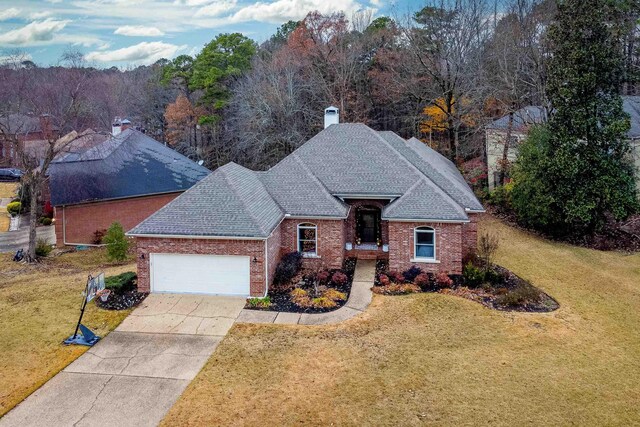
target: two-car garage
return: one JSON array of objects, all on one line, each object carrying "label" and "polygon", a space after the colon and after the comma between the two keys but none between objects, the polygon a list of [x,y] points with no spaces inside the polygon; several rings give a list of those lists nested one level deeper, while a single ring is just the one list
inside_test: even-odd
[{"label": "two-car garage", "polygon": [[250,296],[250,257],[237,255],[210,255],[167,253],[150,253],[150,286],[152,292],[191,293],[202,294],[235,295]]}]

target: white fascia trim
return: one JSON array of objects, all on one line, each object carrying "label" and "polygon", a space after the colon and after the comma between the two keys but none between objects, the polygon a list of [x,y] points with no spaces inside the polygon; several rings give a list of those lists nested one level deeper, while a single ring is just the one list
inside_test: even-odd
[{"label": "white fascia trim", "polygon": [[285,219],[295,219],[302,220],[306,219],[321,220],[343,220],[348,218],[348,216],[341,217],[323,216],[308,216],[288,215],[289,214],[285,215]]},{"label": "white fascia trim", "polygon": [[414,219],[406,218],[399,219],[382,217],[381,220],[384,220],[392,222],[413,222],[436,223],[469,223],[472,221],[468,220],[454,220],[434,219],[416,218]]},{"label": "white fascia trim", "polygon": [[162,238],[185,239],[198,239],[221,240],[251,240],[258,241],[265,240],[268,238],[262,237],[257,237],[235,236],[210,236],[188,235],[181,235],[159,234],[147,234],[129,233],[125,233],[126,236],[132,237],[155,238]]},{"label": "white fascia trim", "polygon": [[472,213],[485,213],[486,211],[485,209],[479,210],[475,209],[465,208],[465,212]]},{"label": "white fascia trim", "polygon": [[369,200],[384,199],[393,200],[402,196],[401,194],[399,195],[395,194],[383,195],[359,194],[334,194],[334,196],[339,198],[344,201],[344,199],[364,199]]}]

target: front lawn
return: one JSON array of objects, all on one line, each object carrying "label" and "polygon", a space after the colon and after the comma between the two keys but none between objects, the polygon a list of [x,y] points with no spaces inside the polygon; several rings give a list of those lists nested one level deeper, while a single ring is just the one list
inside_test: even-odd
[{"label": "front lawn", "polygon": [[16,197],[16,193],[19,186],[19,184],[14,182],[0,182],[0,198],[12,198]]},{"label": "front lawn", "polygon": [[[76,346],[66,347],[60,343],[72,333],[78,318],[84,288],[88,274],[104,271],[108,276],[135,269],[135,264],[130,264],[112,267],[106,264],[104,250],[88,250],[46,259],[40,264],[33,266],[11,262],[12,254],[0,254],[0,362],[0,416],[5,413],[84,352],[87,348]],[[83,323],[102,336],[116,327],[129,312],[99,310],[94,304],[90,303],[84,317]]]},{"label": "front lawn", "polygon": [[339,325],[318,327],[265,325],[236,325],[164,420],[164,425],[505,425],[631,425],[640,423],[640,295],[640,255],[601,252],[550,242],[512,228],[489,218],[480,227],[498,234],[501,245],[495,261],[542,289],[560,303],[560,309],[550,313],[499,312],[456,296],[422,292],[404,296],[375,296],[372,304],[363,315]]}]

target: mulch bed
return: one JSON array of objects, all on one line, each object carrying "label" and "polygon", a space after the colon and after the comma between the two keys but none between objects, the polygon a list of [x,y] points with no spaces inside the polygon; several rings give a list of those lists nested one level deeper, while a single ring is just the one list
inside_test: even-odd
[{"label": "mulch bed", "polygon": [[514,212],[507,212],[488,205],[487,212],[511,226],[518,229],[540,236],[546,239],[598,250],[609,251],[640,252],[640,214],[635,215],[628,218],[624,221],[616,221],[611,217],[602,230],[589,235],[581,236],[572,235],[561,237],[547,235],[538,231],[527,228],[518,223]]},{"label": "mulch bed", "polygon": [[[302,307],[292,302],[289,292],[279,293],[272,292],[270,288],[269,295],[272,304],[267,308],[261,308],[245,306],[246,309],[252,309],[266,311],[291,312],[294,313],[321,313],[333,311],[343,306],[348,300],[351,289],[357,258],[347,258],[343,264],[343,268],[339,270],[329,270],[332,274],[337,271],[340,271],[347,275],[348,279],[344,285],[331,285],[330,287],[346,294],[347,298],[343,301],[336,301],[337,305],[331,308]],[[306,278],[303,270],[301,281],[300,288],[307,290],[313,289],[313,285],[307,276]],[[294,285],[290,287],[293,289]]]},{"label": "mulch bed", "polygon": [[136,306],[148,296],[148,293],[143,293],[135,291],[127,291],[120,295],[116,294],[112,292],[109,296],[106,302],[104,302],[98,297],[95,299],[97,307],[108,310],[125,310]]},{"label": "mulch bed", "polygon": [[[504,311],[531,312],[548,312],[556,310],[559,306],[558,302],[547,294],[505,268],[497,265],[492,268],[496,275],[502,278],[502,282],[495,284],[487,284],[475,287],[465,286],[465,278],[460,275],[451,275],[452,285],[444,288],[437,286],[432,275],[430,275],[430,283],[422,288],[414,285],[402,287],[392,283],[388,286],[382,286],[377,275],[387,272],[387,265],[385,261],[379,261],[376,266],[376,276],[374,292],[385,295],[400,295],[418,292],[432,292],[458,296],[477,302],[489,308]],[[519,300],[505,301],[504,295],[515,291],[520,292],[528,296]]]}]

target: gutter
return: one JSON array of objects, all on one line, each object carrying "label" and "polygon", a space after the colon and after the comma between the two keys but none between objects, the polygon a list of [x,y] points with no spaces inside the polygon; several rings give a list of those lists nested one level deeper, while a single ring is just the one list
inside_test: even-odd
[{"label": "gutter", "polygon": [[392,222],[418,222],[441,223],[469,223],[472,221],[468,220],[454,220],[436,219],[414,218],[389,218],[381,217],[381,220],[384,220]]},{"label": "gutter", "polygon": [[124,234],[129,237],[157,238],[189,239],[197,239],[220,240],[254,240],[258,241],[267,239],[267,237],[259,237],[237,236],[211,236],[189,235],[182,235],[160,234],[155,234],[133,233],[128,232]]}]

